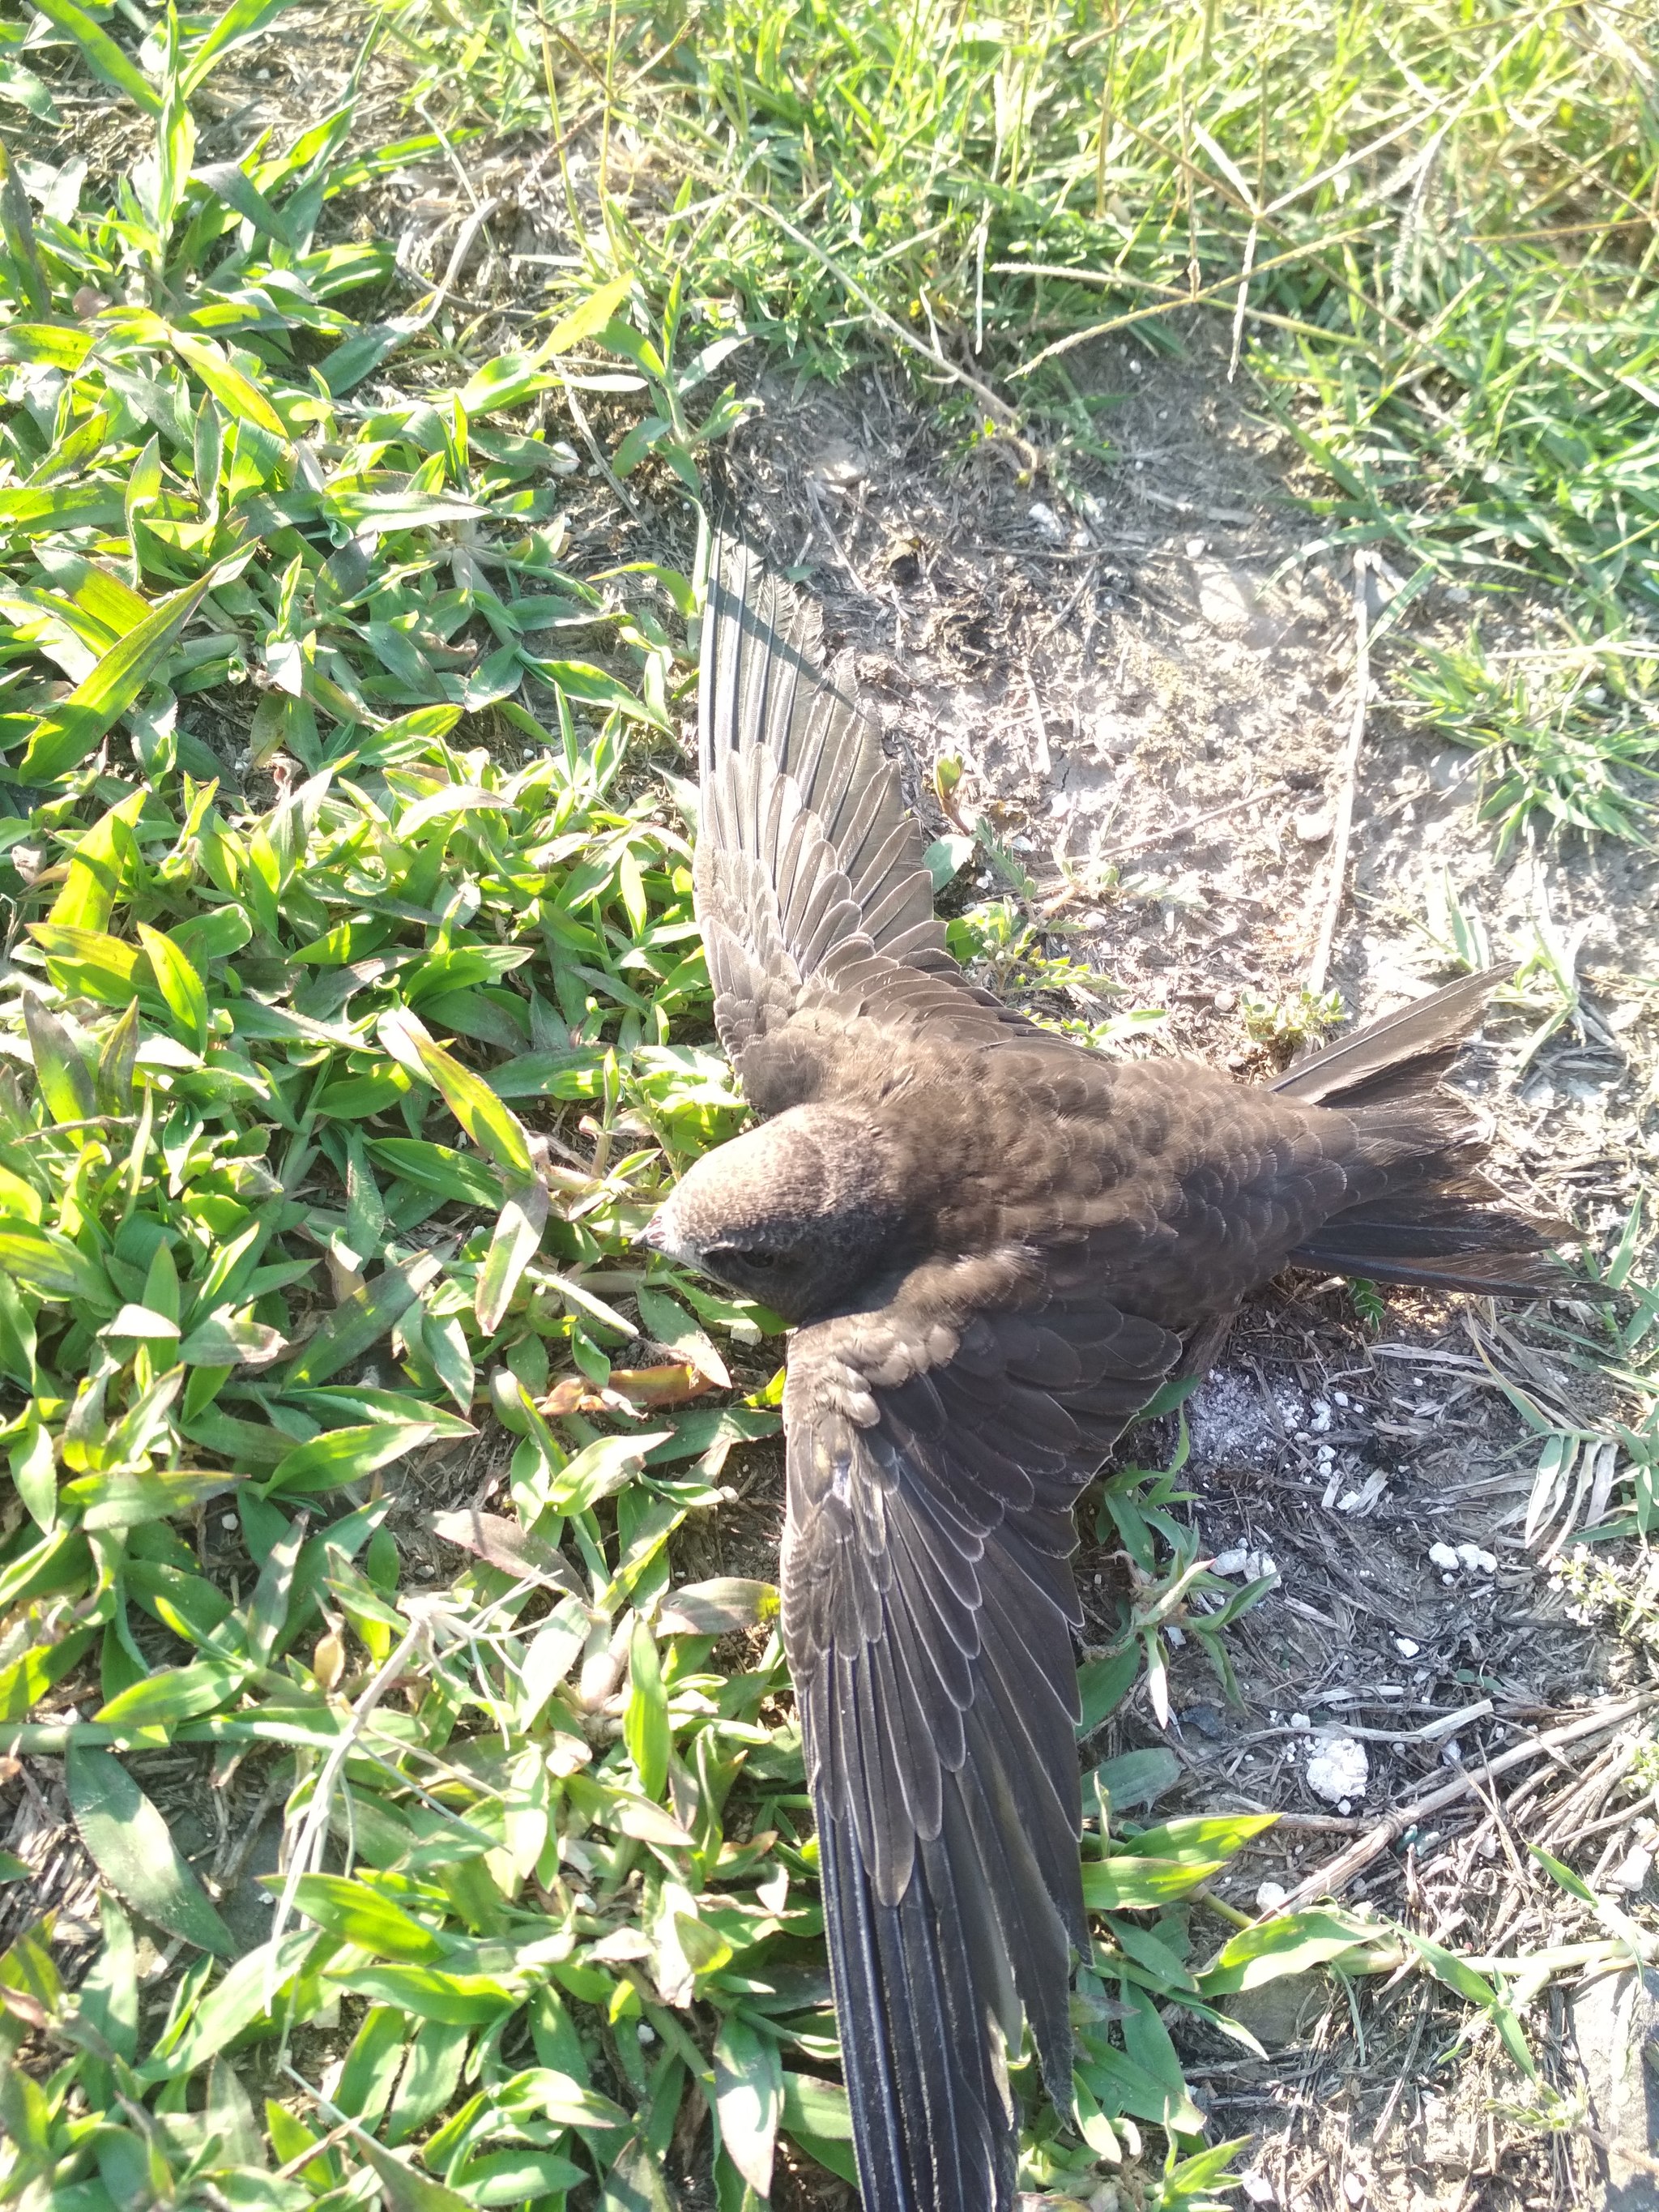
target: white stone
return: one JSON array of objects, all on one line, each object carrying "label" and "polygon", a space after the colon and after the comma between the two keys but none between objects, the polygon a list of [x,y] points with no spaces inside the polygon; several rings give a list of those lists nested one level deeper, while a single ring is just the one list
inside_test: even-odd
[{"label": "white stone", "polygon": [[1395,1639],[1395,1648],[1403,1657],[1409,1659],[1419,1656],[1421,1646],[1411,1638],[1401,1637]]},{"label": "white stone", "polygon": [[1643,1889],[1653,1868],[1655,1853],[1638,1845],[1632,1850],[1619,1867],[1605,1877],[1610,1886],[1632,1893]]},{"label": "white stone", "polygon": [[1310,1729],[1311,1725],[1310,1717],[1304,1713],[1294,1712],[1289,1716],[1289,1725],[1294,1730],[1304,1732]]},{"label": "white stone", "polygon": [[1285,1905],[1289,1894],[1288,1889],[1278,1882],[1268,1881],[1261,1883],[1256,1891],[1255,1901],[1259,1910],[1265,1911],[1277,1911]]},{"label": "white stone", "polygon": [[1331,1735],[1321,1738],[1310,1754],[1306,1772],[1307,1783],[1315,1794],[1332,1803],[1364,1797],[1369,1784],[1369,1760],[1363,1743],[1346,1735]]},{"label": "white stone", "polygon": [[1029,517],[1038,531],[1051,544],[1064,545],[1070,535],[1066,526],[1052,507],[1042,502],[1032,502],[1029,511]]},{"label": "white stone", "polygon": [[1497,1562],[1494,1555],[1471,1543],[1462,1543],[1456,1547],[1456,1559],[1472,1571],[1492,1573],[1496,1571]]},{"label": "white stone", "polygon": [[1260,2206],[1270,2206],[1275,2204],[1277,2200],[1273,2184],[1265,2174],[1249,2173],[1241,2177],[1242,2192],[1251,2204]]},{"label": "white stone", "polygon": [[1270,1553],[1237,1545],[1225,1550],[1211,1561],[1211,1571],[1221,1577],[1240,1577],[1252,1582],[1277,1572],[1276,1561]]},{"label": "white stone", "polygon": [[1312,1402],[1310,1422],[1310,1427],[1314,1433],[1322,1433],[1330,1428],[1333,1418],[1332,1405],[1323,1399],[1316,1399]]},{"label": "white stone", "polygon": [[1437,1541],[1429,1547],[1427,1556],[1431,1565],[1440,1569],[1455,1572],[1462,1563],[1457,1550],[1443,1541]]}]

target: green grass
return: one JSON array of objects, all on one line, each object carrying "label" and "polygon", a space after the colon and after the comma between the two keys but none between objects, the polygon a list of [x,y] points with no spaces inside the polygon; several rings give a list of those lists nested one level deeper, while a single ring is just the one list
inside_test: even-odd
[{"label": "green grass", "polygon": [[1020,4],[983,17],[930,0],[896,11],[868,4],[556,7],[547,38],[532,9],[395,0],[382,17],[395,48],[422,67],[423,92],[458,120],[530,131],[561,120],[610,115],[597,170],[573,189],[585,251],[661,289],[672,266],[712,327],[744,326],[814,374],[896,355],[962,444],[1002,437],[1067,493],[1107,460],[1124,356],[1080,348],[1109,337],[1155,360],[1205,325],[1250,367],[1312,469],[1310,545],[1382,550],[1404,586],[1393,625],[1431,580],[1472,591],[1499,618],[1519,594],[1542,621],[1548,737],[1534,738],[1522,703],[1467,738],[1467,668],[1422,656],[1412,687],[1426,720],[1480,747],[1501,820],[1637,835],[1650,805],[1652,678],[1645,646],[1659,608],[1659,322],[1654,301],[1659,106],[1642,20],[1503,0],[1287,7]]},{"label": "green grass", "polygon": [[[707,452],[742,415],[730,360],[745,338],[816,374],[895,353],[963,447],[990,437],[1073,489],[1110,453],[1111,410],[1066,341],[1103,322],[1156,353],[1209,310],[1224,336],[1249,259],[1249,358],[1323,471],[1323,534],[1558,607],[1575,641],[1537,672],[1466,648],[1419,665],[1425,713],[1491,758],[1500,822],[1640,830],[1653,480],[1646,433],[1652,118],[1637,58],[1577,45],[1566,15],[1355,7],[1344,15],[792,10],[388,9],[373,34],[418,72],[407,137],[365,147],[350,105],[224,167],[198,167],[190,97],[279,7],[242,0],[210,24],[52,2],[26,34],[0,28],[0,95],[18,123],[0,185],[0,884],[14,927],[0,1003],[0,1747],[62,1759],[77,1829],[103,1881],[101,1946],[73,1992],[41,1923],[0,1957],[0,2201],[93,2212],[150,2199],[257,2207],[663,2206],[662,2161],[689,2140],[724,2212],[762,2203],[776,2142],[848,2172],[807,1813],[769,1583],[672,1584],[675,1532],[724,1498],[732,1450],[778,1429],[775,1324],[633,1246],[665,1178],[738,1124],[692,921],[678,721],[690,706],[696,567],[576,560],[572,478],[589,465],[647,485],[685,548]],[[1099,1771],[1085,1850],[1098,1942],[1080,1977],[1079,2112],[1063,2124],[1018,2064],[1028,2185],[1085,2193],[1126,2163],[1147,2203],[1212,2202],[1228,2147],[1207,2148],[1161,2012],[1327,1959],[1392,1971],[1401,1940],[1347,1915],[1297,1915],[1247,1938],[1195,1899],[1253,1824],[1122,1822],[1164,1787],[1141,1753]],[[550,119],[573,140],[571,258],[501,352],[443,301],[405,301],[362,197],[398,167]],[[1091,1724],[1106,1717],[1186,1608],[1224,1682],[1230,1596],[1205,1577],[1167,1475],[1127,1470],[1098,1502],[1135,1566],[1118,1635],[1085,1672]],[[267,1783],[289,1801],[290,1856],[265,1938],[240,1958],[208,1863],[192,1869],[168,1827],[169,1753],[188,1749],[238,1814]],[[497,1516],[441,1596],[410,1576],[410,1476],[436,1455]],[[1021,988],[1083,995],[1082,1034],[1116,1037],[1097,976],[1047,951],[1008,900],[960,917],[959,939]],[[149,154],[118,177],[48,176],[63,96],[88,74],[152,125]],[[1499,1983],[1419,1951],[1525,2057]],[[142,1934],[172,1962],[137,1981]]]}]

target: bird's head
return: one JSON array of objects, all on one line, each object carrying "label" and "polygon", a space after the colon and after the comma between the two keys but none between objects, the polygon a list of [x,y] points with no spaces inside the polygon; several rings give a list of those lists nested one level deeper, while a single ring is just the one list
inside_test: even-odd
[{"label": "bird's head", "polygon": [[878,1134],[859,1118],[823,1106],[797,1107],[720,1147],[691,1167],[641,1234],[641,1243],[761,1302],[793,1325],[827,1313],[899,1256],[905,1236],[903,1205],[891,1190]]}]

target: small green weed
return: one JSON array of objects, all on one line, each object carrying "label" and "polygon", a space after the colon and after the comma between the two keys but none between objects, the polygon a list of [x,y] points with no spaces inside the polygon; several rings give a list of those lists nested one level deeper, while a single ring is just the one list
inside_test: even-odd
[{"label": "small green weed", "polygon": [[[1045,933],[1008,898],[976,903],[950,921],[946,931],[951,951],[968,966],[982,968],[993,988],[1014,1000],[1060,996],[1085,1010],[1078,1015],[1051,1017],[1035,1007],[1028,1008],[1031,1019],[1092,1048],[1109,1049],[1150,1031],[1168,1018],[1162,1009],[1138,1008],[1115,1014],[1093,1011],[1123,995],[1121,986],[1088,964],[1045,950]],[[1063,926],[1049,925],[1047,934],[1063,933]]]},{"label": "small green weed", "polygon": [[[1161,1726],[1168,1723],[1167,1637],[1172,1626],[1198,1640],[1231,1703],[1238,1702],[1237,1685],[1224,1641],[1224,1631],[1277,1584],[1276,1571],[1237,1586],[1209,1573],[1196,1531],[1170,1509],[1191,1501],[1193,1494],[1175,1486],[1191,1450],[1183,1414],[1175,1453],[1169,1468],[1156,1472],[1133,1466],[1114,1471],[1099,1487],[1094,1522],[1096,1542],[1117,1541],[1133,1586],[1121,1638],[1115,1650],[1086,1666],[1083,1673],[1084,1731],[1098,1723],[1138,1679],[1144,1663],[1152,1710]],[[1166,1394],[1169,1403],[1176,1405],[1192,1386]]]},{"label": "small green weed", "polygon": [[1240,995],[1240,1012],[1248,1035],[1254,1042],[1281,1048],[1317,1044],[1326,1031],[1346,1020],[1346,1012],[1340,992],[1334,989],[1317,995],[1303,988],[1292,998],[1276,1001],[1248,989]]},{"label": "small green weed", "polygon": [[1419,665],[1405,672],[1407,689],[1422,702],[1426,723],[1479,755],[1482,779],[1481,812],[1498,825],[1500,857],[1528,828],[1566,828],[1639,840],[1652,805],[1648,793],[1659,770],[1659,734],[1655,728],[1659,654],[1621,651],[1614,640],[1582,649],[1543,648],[1496,664],[1473,632],[1460,650],[1425,649]]}]

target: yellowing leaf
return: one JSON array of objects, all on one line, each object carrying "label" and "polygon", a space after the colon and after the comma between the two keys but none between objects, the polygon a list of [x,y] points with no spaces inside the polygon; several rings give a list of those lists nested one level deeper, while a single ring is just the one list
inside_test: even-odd
[{"label": "yellowing leaf", "polygon": [[610,322],[628,297],[634,283],[631,275],[615,278],[602,285],[557,323],[545,342],[544,352],[554,357],[569,351],[584,340],[592,337]]},{"label": "yellowing leaf", "polygon": [[357,1480],[431,1440],[436,1431],[434,1424],[425,1421],[356,1425],[327,1431],[290,1451],[279,1462],[265,1486],[266,1493],[303,1494],[323,1491]]},{"label": "yellowing leaf", "polygon": [[216,343],[173,329],[168,334],[171,343],[181,359],[234,417],[249,422],[286,444],[289,432],[268,398]]},{"label": "yellowing leaf", "polygon": [[122,887],[122,853],[131,842],[130,831],[141,815],[148,793],[138,789],[108,811],[82,838],[69,864],[66,878],[50,913],[50,923],[62,928],[103,932],[106,927]]},{"label": "yellowing leaf", "polygon": [[434,1085],[459,1123],[481,1150],[527,1182],[535,1175],[528,1132],[489,1085],[433,1040],[422,1024],[404,1008],[395,1008],[380,1016],[377,1027],[379,1038],[389,1054],[411,1073]]},{"label": "yellowing leaf", "polygon": [[302,1875],[295,1885],[295,1899],[299,1910],[329,1932],[361,1948],[388,1959],[426,1963],[443,1955],[445,1947],[435,1933],[390,1899],[355,1881],[331,1875]]},{"label": "yellowing leaf", "polygon": [[475,1312],[478,1325],[487,1336],[493,1335],[499,1326],[526,1268],[537,1252],[550,1208],[545,1185],[534,1180],[511,1188],[499,1218],[475,1291]]},{"label": "yellowing leaf", "polygon": [[96,746],[155,676],[178,635],[216,580],[211,571],[193,584],[157,602],[144,620],[112,645],[74,692],[40,718],[15,775],[27,787],[48,784],[79,764]]}]

